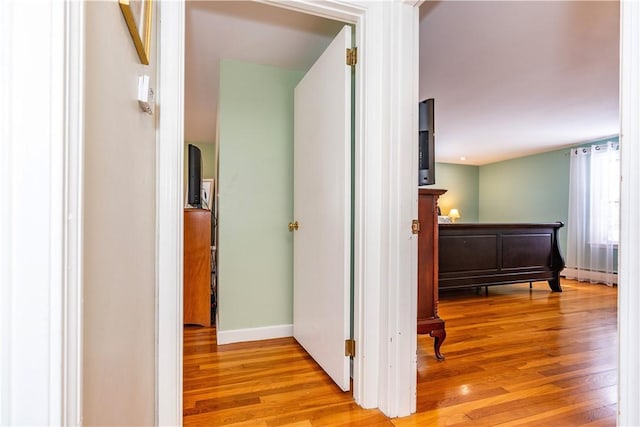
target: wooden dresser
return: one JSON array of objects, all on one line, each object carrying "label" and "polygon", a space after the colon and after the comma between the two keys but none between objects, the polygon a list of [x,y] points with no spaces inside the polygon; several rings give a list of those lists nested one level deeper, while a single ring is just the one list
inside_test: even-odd
[{"label": "wooden dresser", "polygon": [[445,323],[438,315],[438,223],[437,206],[438,198],[447,190],[419,188],[418,217],[420,224],[420,230],[418,236],[418,289],[417,334],[428,334],[434,338],[434,348],[436,359],[445,359],[439,350],[446,336]]},{"label": "wooden dresser", "polygon": [[184,209],[184,290],[183,294],[184,306],[184,323],[206,326],[211,326],[211,211],[202,209]]}]

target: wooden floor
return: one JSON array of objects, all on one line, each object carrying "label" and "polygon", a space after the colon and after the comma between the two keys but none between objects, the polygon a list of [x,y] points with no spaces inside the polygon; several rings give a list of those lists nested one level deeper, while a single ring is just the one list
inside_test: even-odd
[{"label": "wooden floor", "polygon": [[363,410],[353,403],[350,393],[342,393],[292,339],[284,339],[217,346],[213,328],[185,328],[184,353],[184,424],[216,426],[242,425],[253,426],[481,426],[520,425],[543,426],[614,426],[616,419],[616,312],[617,288],[563,281],[564,293],[551,293],[545,283],[535,283],[532,290],[525,284],[490,288],[489,297],[470,291],[442,294],[440,301],[440,315],[446,321],[447,337],[441,349],[447,359],[439,362],[433,357],[433,339],[427,336],[418,336],[418,382],[417,413],[408,417],[389,420],[377,410]]}]

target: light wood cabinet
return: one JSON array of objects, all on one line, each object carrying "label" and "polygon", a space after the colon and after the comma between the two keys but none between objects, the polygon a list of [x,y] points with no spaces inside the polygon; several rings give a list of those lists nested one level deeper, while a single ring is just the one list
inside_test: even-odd
[{"label": "light wood cabinet", "polygon": [[447,190],[419,188],[418,217],[420,224],[420,230],[418,236],[418,304],[417,334],[428,334],[434,338],[434,349],[437,359],[445,359],[439,349],[446,337],[445,322],[438,315],[438,207],[438,198]]},{"label": "light wood cabinet", "polygon": [[206,326],[211,326],[211,211],[202,209],[184,209],[184,290],[183,294],[184,308],[184,323]]}]

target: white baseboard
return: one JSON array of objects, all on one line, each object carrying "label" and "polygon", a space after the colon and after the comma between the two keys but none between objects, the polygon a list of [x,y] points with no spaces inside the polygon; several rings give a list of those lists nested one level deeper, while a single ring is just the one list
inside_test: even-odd
[{"label": "white baseboard", "polygon": [[[608,273],[596,271],[581,271],[580,276],[590,281],[595,282],[607,284],[611,283],[616,284],[618,283],[618,275],[613,273]],[[577,279],[578,275],[578,270],[571,268],[565,268],[561,273],[561,275],[569,279]]]},{"label": "white baseboard", "polygon": [[225,331],[217,330],[217,341],[218,345],[242,342],[280,338],[293,336],[293,327],[292,323],[287,325],[277,325],[264,327],[244,329],[232,330]]}]

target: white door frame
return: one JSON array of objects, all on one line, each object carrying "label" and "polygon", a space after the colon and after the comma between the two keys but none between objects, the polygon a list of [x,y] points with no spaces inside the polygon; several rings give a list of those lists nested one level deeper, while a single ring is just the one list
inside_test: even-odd
[{"label": "white door frame", "polygon": [[621,1],[620,66],[620,139],[621,161],[621,218],[619,268],[618,303],[618,411],[617,424],[623,426],[640,426],[640,368],[637,363],[640,358],[640,311],[637,309],[640,303],[640,265],[637,261],[640,257],[640,225],[638,219],[640,212],[640,169],[638,165],[640,161],[640,101],[640,4],[636,1]]},{"label": "white door frame", "polygon": [[156,354],[156,425],[182,425],[183,411],[183,251],[183,189],[184,126],[184,73],[185,5],[184,0],[176,1],[156,2],[158,28],[157,33],[158,46],[157,85],[158,123],[156,161],[156,225],[157,229],[156,252],[156,289],[157,301],[156,324],[157,341]]},{"label": "white door frame", "polygon": [[[356,68],[355,254],[355,280],[354,323],[357,348],[354,364],[354,398],[362,407],[378,407],[389,416],[407,415],[415,411],[416,369],[416,239],[411,233],[411,221],[417,215],[416,161],[413,148],[417,145],[417,133],[410,131],[417,127],[417,61],[418,11],[416,3],[395,1],[385,2],[329,1],[325,2],[265,0],[266,3],[355,24],[360,60]],[[182,208],[184,67],[184,2],[157,2],[159,17],[159,53],[158,100],[160,113],[157,169],[158,279],[158,423],[163,424],[180,424],[182,416]]]},{"label": "white door frame", "polygon": [[0,3],[0,425],[81,425],[82,389],[82,210],[84,43],[84,4],[73,1],[33,4],[14,1],[5,1]]}]

